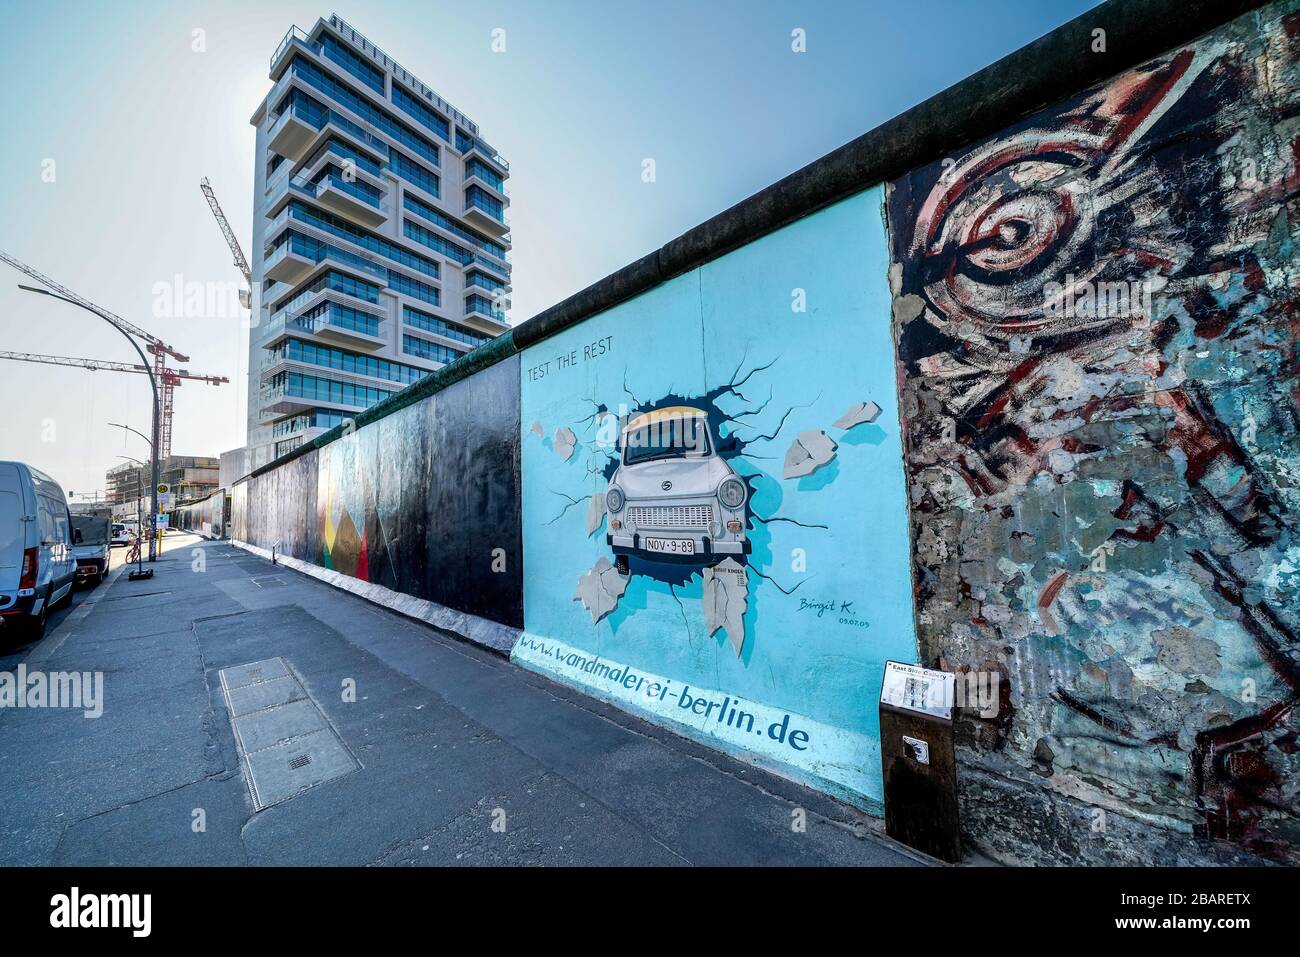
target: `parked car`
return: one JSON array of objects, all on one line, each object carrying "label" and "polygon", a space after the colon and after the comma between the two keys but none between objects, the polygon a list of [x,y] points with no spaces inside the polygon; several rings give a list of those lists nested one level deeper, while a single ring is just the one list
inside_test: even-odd
[{"label": "parked car", "polygon": [[620,464],[612,476],[605,500],[610,522],[607,542],[615,553],[616,566],[621,574],[629,574],[629,558],[634,555],[657,562],[685,562],[712,565],[728,556],[748,556],[752,547],[746,535],[746,510],[749,488],[720,454],[718,440],[713,434],[705,411],[689,407],[677,406],[649,412],[630,421],[621,432]]},{"label": "parked car", "polygon": [[74,582],[76,562],[73,552],[74,539],[71,518],[63,490],[54,480],[35,469],[20,462],[0,462],[0,621],[4,621],[3,632],[19,631],[29,638],[40,637],[44,632],[49,610],[70,598]]},{"label": "parked car", "polygon": [[109,565],[110,547],[110,523],[108,518],[96,515],[72,515],[74,541],[73,553],[77,563],[76,578],[78,583],[99,584],[107,573]]},{"label": "parked car", "polygon": [[115,522],[112,524],[111,537],[111,546],[116,547],[120,545],[124,546],[129,544],[131,540],[126,525],[120,522]]}]

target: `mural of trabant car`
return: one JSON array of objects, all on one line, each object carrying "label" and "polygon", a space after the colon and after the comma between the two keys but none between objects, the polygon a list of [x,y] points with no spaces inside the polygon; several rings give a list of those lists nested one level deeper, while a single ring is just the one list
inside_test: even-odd
[{"label": "mural of trabant car", "polygon": [[620,437],[620,463],[612,476],[605,500],[609,518],[607,541],[615,553],[618,572],[628,575],[630,555],[661,562],[690,562],[709,566],[729,556],[748,555],[752,547],[745,534],[747,485],[719,454],[718,443],[710,428],[705,411],[677,405],[646,413],[627,423]]}]

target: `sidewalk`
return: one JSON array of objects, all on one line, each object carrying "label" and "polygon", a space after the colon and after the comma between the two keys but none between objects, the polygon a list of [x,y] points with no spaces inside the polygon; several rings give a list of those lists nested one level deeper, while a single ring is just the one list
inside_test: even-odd
[{"label": "sidewalk", "polygon": [[[172,533],[152,581],[132,582],[120,575],[84,615],[55,629],[28,656],[29,670],[104,672],[103,714],[90,720],[78,710],[40,708],[0,710],[0,864],[364,865],[368,864],[721,865],[913,865],[917,861],[876,836],[879,823],[823,796],[660,730],[482,651],[232,546]],[[324,774],[332,766],[338,776],[276,803],[277,785],[299,772]],[[251,753],[264,809],[256,812],[240,748]],[[269,745],[296,721],[317,721],[278,751]],[[791,828],[799,808],[806,812],[806,830]],[[241,718],[237,739],[227,702]]]}]

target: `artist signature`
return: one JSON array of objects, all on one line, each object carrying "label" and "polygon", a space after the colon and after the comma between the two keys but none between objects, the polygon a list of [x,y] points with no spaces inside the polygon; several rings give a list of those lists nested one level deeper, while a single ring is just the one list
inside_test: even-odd
[{"label": "artist signature", "polygon": [[853,601],[838,601],[834,600],[816,601],[801,597],[798,611],[815,611],[816,617],[820,619],[828,612],[836,615],[838,607],[838,614],[847,617],[853,617]]}]

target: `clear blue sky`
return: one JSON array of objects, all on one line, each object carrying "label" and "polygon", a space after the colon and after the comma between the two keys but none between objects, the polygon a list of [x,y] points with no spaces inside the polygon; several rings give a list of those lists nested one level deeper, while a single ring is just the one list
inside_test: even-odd
[{"label": "clear blue sky", "polygon": [[[723,209],[1095,5],[1091,0],[851,0],[836,2],[533,0],[529,2],[365,2],[326,6],[266,0],[194,2],[8,2],[5,32],[1,32],[0,247],[192,355],[191,370],[228,375],[231,386],[186,385],[177,391],[174,453],[214,455],[244,443],[246,336],[237,318],[154,318],[154,285],[174,280],[229,283],[238,278],[197,184],[207,174],[247,250],[251,234],[254,133],[247,121],[268,88],[267,61],[287,28],[336,12],[475,121],[510,162],[514,275],[512,321],[517,323],[635,259]],[[78,493],[103,488],[103,472],[124,454],[145,458],[144,443],[104,424],[112,419],[148,432],[149,391],[146,377],[0,361],[0,457],[26,460]],[[78,309],[16,291],[19,274],[0,264],[0,349],[132,361],[135,355],[120,335]],[[806,30],[807,53],[790,51],[794,28]],[[641,182],[644,158],[656,160],[657,182]],[[492,30],[505,29],[506,52],[492,52]],[[203,30],[204,52],[194,52],[194,30]]]}]

